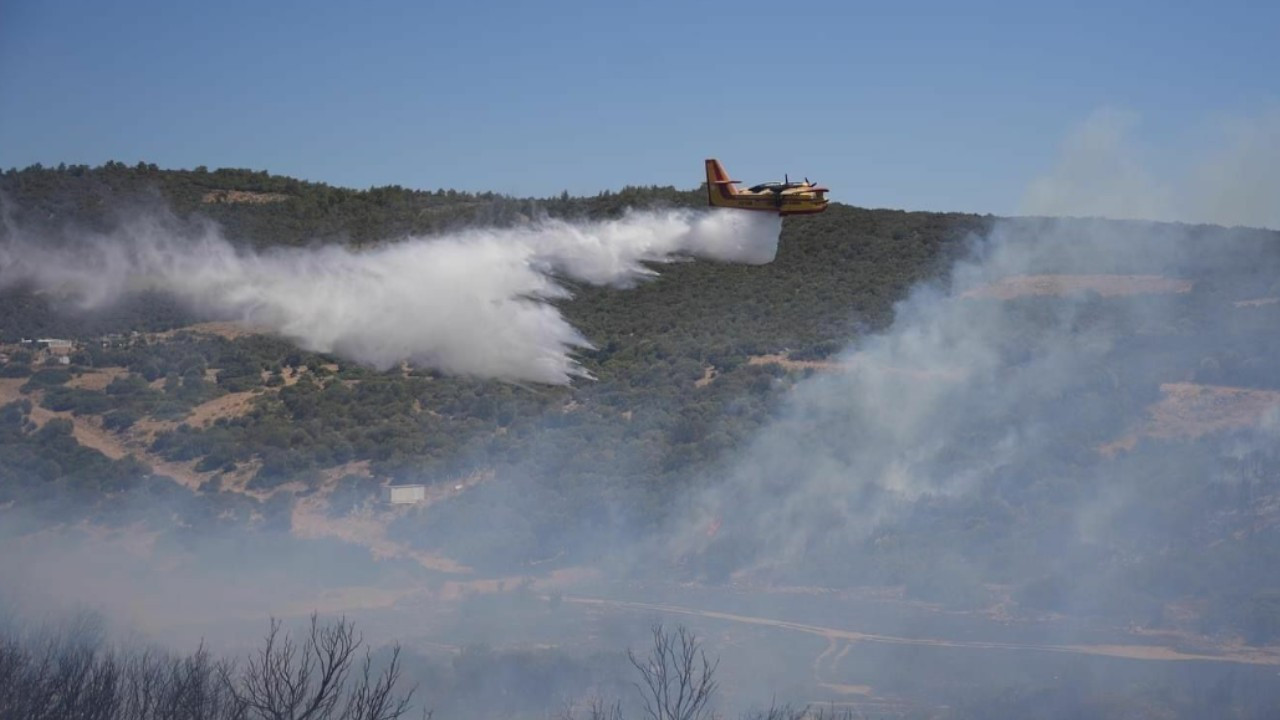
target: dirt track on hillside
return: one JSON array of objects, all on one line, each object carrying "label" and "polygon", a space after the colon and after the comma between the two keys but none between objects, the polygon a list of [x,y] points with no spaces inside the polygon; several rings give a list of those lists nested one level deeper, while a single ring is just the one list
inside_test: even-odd
[{"label": "dirt track on hillside", "polygon": [[[194,463],[178,463],[169,461],[151,453],[138,443],[102,428],[100,418],[96,416],[77,416],[69,412],[55,412],[39,405],[40,392],[24,395],[18,389],[26,382],[26,378],[0,379],[0,406],[21,399],[31,399],[32,407],[29,417],[37,426],[42,427],[51,419],[58,418],[69,420],[72,424],[72,435],[81,445],[96,450],[111,459],[118,460],[132,455],[151,467],[153,472],[171,477],[181,484],[192,489],[198,488],[212,473],[198,473],[193,468]],[[93,386],[94,382],[82,382],[81,386]],[[85,378],[95,374],[85,374]]]},{"label": "dirt track on hillside", "polygon": [[1149,661],[1207,661],[1259,665],[1280,665],[1280,652],[1275,648],[1255,648],[1233,647],[1216,654],[1206,654],[1186,652],[1163,646],[1107,644],[1091,645],[1068,645],[948,640],[940,638],[912,638],[844,630],[781,620],[664,604],[565,596],[563,602],[625,610],[684,615],[789,630],[825,638],[830,643],[816,662],[820,662],[832,653],[834,644],[856,642],[980,650],[1034,651],[1099,656]]},{"label": "dirt track on hillside", "polygon": [[387,535],[387,528],[397,518],[408,512],[421,512],[435,503],[458,495],[481,483],[493,480],[494,473],[490,470],[478,471],[454,480],[429,486],[425,500],[411,506],[380,506],[335,516],[329,515],[329,506],[326,496],[334,481],[346,473],[368,476],[369,462],[352,463],[330,472],[330,477],[320,494],[301,498],[294,505],[291,520],[291,528],[294,536],[305,539],[330,537],[367,548],[374,557],[381,559],[398,558],[410,560],[429,570],[461,575],[473,573],[472,569],[445,556],[413,548],[407,544],[391,540]]}]

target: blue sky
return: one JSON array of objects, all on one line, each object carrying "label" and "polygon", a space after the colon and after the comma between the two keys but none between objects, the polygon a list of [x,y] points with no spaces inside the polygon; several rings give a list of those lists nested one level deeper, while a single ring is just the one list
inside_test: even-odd
[{"label": "blue sky", "polygon": [[1176,171],[1182,148],[1196,147],[1232,118],[1252,116],[1280,103],[1280,3],[1191,3],[649,2],[328,3],[324,2],[79,2],[10,0],[0,5],[0,167],[145,160],[166,167],[248,167],[351,187],[393,184],[537,195],[592,193],[629,184],[698,185],[703,157],[716,155],[743,181],[804,174],[830,186],[835,200],[871,207],[1013,213],[1031,181],[1052,169],[1065,138],[1099,108],[1119,108],[1138,117],[1130,136],[1156,172]]}]

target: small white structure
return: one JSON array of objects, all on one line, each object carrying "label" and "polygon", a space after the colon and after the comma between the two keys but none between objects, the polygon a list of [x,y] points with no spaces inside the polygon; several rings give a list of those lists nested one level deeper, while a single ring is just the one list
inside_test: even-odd
[{"label": "small white structure", "polygon": [[384,499],[391,504],[415,504],[424,501],[426,496],[426,486],[419,484],[412,484],[410,485],[393,485],[387,486],[384,490]]},{"label": "small white structure", "polygon": [[70,340],[51,338],[43,338],[36,341],[47,349],[51,355],[69,355],[74,349],[74,342]]}]

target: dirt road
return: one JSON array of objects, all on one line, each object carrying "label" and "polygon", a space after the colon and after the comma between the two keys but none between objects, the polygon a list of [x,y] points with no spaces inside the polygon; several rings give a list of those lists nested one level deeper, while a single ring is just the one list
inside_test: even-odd
[{"label": "dirt road", "polygon": [[[562,601],[576,604],[627,610],[691,616],[789,630],[825,638],[832,644],[842,641],[981,650],[1035,651],[1100,656],[1151,661],[1202,661],[1225,662],[1255,665],[1280,665],[1280,655],[1275,648],[1236,648],[1217,654],[1196,654],[1156,645],[1067,645],[949,640],[940,638],[912,638],[844,630],[775,619],[691,608],[673,605],[570,596],[565,596]],[[818,662],[834,650],[830,643]]]}]

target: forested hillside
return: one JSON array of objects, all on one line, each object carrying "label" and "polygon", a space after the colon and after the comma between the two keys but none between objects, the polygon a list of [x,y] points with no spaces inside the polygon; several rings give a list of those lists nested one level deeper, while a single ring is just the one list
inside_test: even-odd
[{"label": "forested hillside", "polygon": [[[777,261],[761,268],[700,262],[663,266],[659,278],[631,292],[581,285],[563,310],[595,347],[580,357],[585,369],[599,379],[569,388],[524,388],[409,369],[381,374],[297,350],[267,337],[225,338],[197,332],[156,335],[191,323],[192,318],[163,295],[144,295],[92,314],[60,307],[57,298],[10,286],[0,298],[0,340],[13,345],[24,338],[64,337],[78,342],[71,365],[37,373],[21,390],[51,410],[101,418],[104,429],[127,434],[139,419],[161,428],[149,439],[149,451],[170,461],[189,462],[217,486],[220,472],[252,465],[249,488],[270,488],[290,481],[319,482],[325,470],[366,460],[373,480],[447,476],[483,448],[487,456],[519,456],[551,409],[565,409],[559,422],[614,436],[645,486],[663,484],[662,476],[686,471],[739,441],[760,422],[784,372],[778,365],[748,365],[748,357],[787,352],[792,360],[821,358],[841,348],[856,332],[882,326],[890,319],[892,303],[912,284],[939,271],[971,232],[981,231],[987,221],[979,217],[835,208],[821,216],[787,222]],[[0,186],[13,223],[106,227],[121,214],[157,204],[216,221],[232,240],[262,246],[344,241],[361,244],[475,224],[511,224],[536,216],[606,218],[632,207],[700,205],[702,192],[659,188],[629,188],[588,198],[517,199],[443,191],[423,192],[394,187],[355,191],[240,170],[159,171],[153,166],[10,170]],[[251,412],[200,427],[181,422],[195,406],[226,394],[252,392]],[[75,378],[109,367],[127,371],[102,387],[80,387]],[[24,376],[27,357],[19,349],[6,373]],[[584,468],[597,465],[594,459],[578,456]]]},{"label": "forested hillside", "polygon": [[[444,500],[427,509],[391,517],[388,538],[407,547],[438,550],[460,535],[469,539],[450,556],[473,567],[504,568],[596,560],[616,539],[642,537],[671,518],[684,493],[724,471],[724,461],[747,446],[807,376],[846,372],[837,352],[890,326],[910,287],[945,275],[997,222],[992,217],[866,209],[836,204],[822,215],[785,220],[776,261],[762,266],[685,262],[662,265],[653,280],[627,290],[567,283],[574,296],[555,302],[592,345],[578,356],[590,378],[565,386],[512,384],[404,366],[381,372],[192,312],[161,294],[141,292],[105,309],[84,313],[58,296],[17,283],[0,289],[0,504],[29,514],[128,522],[126,497],[146,496],[175,509],[190,532],[217,525],[288,529],[293,499],[319,496],[333,517],[374,504],[387,483],[425,483]],[[1044,397],[1030,397],[1018,408],[1051,416],[1059,406],[1087,410],[1090,418],[1033,465],[1004,469],[978,493],[955,497],[923,495],[851,554],[841,543],[815,544],[791,580],[902,585],[911,598],[973,609],[999,599],[1028,613],[1083,612],[1117,622],[1163,624],[1266,643],[1280,639],[1278,589],[1266,569],[1275,564],[1278,484],[1272,448],[1247,446],[1240,435],[1280,399],[1277,339],[1277,233],[1244,229],[1176,228],[1193,249],[1180,261],[1190,279],[1149,278],[1143,260],[1161,247],[1163,230],[1135,239],[1145,225],[1112,223],[1106,232],[1136,235],[1123,263],[1079,264],[1073,272],[1125,278],[1175,294],[1174,315],[1135,324],[1133,308],[1117,308],[1107,283],[1040,277],[975,298],[972,307],[1010,314],[1009,335],[995,351],[1016,373],[1035,366],[1032,353],[1057,313],[1046,295],[1075,297],[1071,328],[1122,330],[1106,339],[1113,351],[1147,358],[1135,367],[1098,363]],[[216,222],[231,242],[261,248],[340,242],[360,247],[473,226],[515,226],[542,218],[607,219],[634,207],[700,207],[703,191],[631,187],[586,198],[526,199],[391,187],[355,191],[244,170],[170,171],[112,163],[103,167],[11,170],[0,177],[7,227],[44,228],[53,243],[73,228],[103,230],[139,209]],[[1063,503],[1094,502],[1093,490],[1077,480],[1115,457],[1104,470],[1155,501],[1121,518],[1115,539],[1048,568],[1040,555],[1073,520],[1061,514]],[[759,533],[729,524],[714,543],[682,560],[677,572],[720,582],[749,560]],[[1010,418],[978,416],[944,460],[958,469],[977,463],[1004,443]],[[1097,568],[1120,590],[1083,610],[1067,601],[1075,575]],[[1231,457],[1230,482],[1206,483],[1196,469],[1206,450]],[[1127,527],[1187,528],[1186,541],[1173,545],[1122,532]],[[1046,230],[1039,220],[1006,222],[1004,231],[1031,237]],[[1095,224],[1056,224],[1057,232],[1093,233]],[[504,533],[468,533],[481,524],[502,526]]]}]

